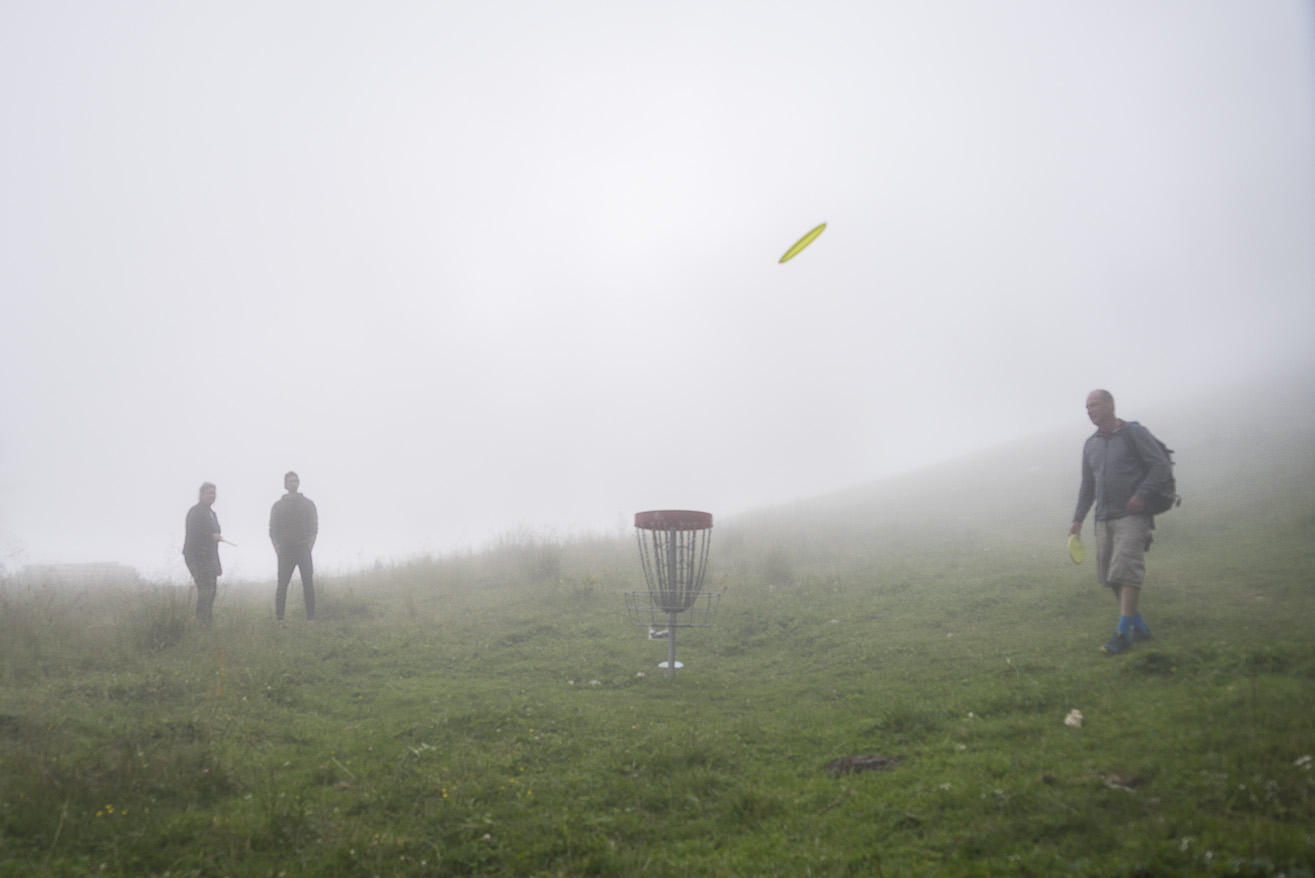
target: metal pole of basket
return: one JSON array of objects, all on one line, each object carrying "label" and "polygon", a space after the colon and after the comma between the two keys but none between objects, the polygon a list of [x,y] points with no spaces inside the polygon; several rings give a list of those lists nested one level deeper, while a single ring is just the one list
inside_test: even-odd
[{"label": "metal pole of basket", "polygon": [[[668,648],[668,658],[665,675],[668,679],[674,675],[676,669],[675,650],[677,612],[672,601],[668,601],[666,606],[668,626],[667,630]],[[678,545],[678,540],[673,538],[673,532],[668,530],[667,549],[668,556],[667,569],[670,576],[673,571],[679,572]]]},{"label": "metal pole of basket", "polygon": [[[700,595],[707,564],[712,518],[710,513],[681,510],[638,512],[635,517],[635,526],[648,592],[646,604],[642,604],[644,596],[639,593],[627,594],[627,601],[636,624],[656,624],[659,612],[665,615],[668,658],[662,665],[667,678],[672,677],[679,666],[675,657],[676,628],[681,627],[706,627],[715,613],[714,598],[718,603],[720,595]],[[690,621],[680,622],[679,614],[688,610]]]}]

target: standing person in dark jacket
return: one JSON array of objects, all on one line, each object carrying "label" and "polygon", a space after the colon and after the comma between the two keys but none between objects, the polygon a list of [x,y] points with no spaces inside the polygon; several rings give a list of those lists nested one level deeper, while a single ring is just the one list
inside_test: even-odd
[{"label": "standing person in dark jacket", "polygon": [[299,570],[307,619],[313,621],[315,600],[313,573],[312,550],[318,534],[318,518],[315,504],[299,492],[299,476],[294,472],[288,472],[283,479],[287,493],[272,506],[270,522],[270,537],[278,558],[278,583],[276,593],[276,615],[279,623],[283,624],[287,593],[294,568]]},{"label": "standing person in dark jacket", "polygon": [[1114,397],[1106,390],[1094,390],[1088,396],[1085,404],[1090,420],[1099,428],[1084,444],[1080,493],[1069,533],[1078,536],[1084,519],[1094,503],[1097,571],[1100,584],[1110,589],[1120,606],[1120,618],[1112,638],[1100,648],[1109,656],[1126,652],[1133,643],[1151,640],[1152,634],[1138,610],[1144,576],[1144,552],[1149,545],[1154,521],[1145,508],[1145,499],[1167,485],[1172,477],[1171,461],[1154,437],[1137,422],[1126,422],[1115,416]]},{"label": "standing person in dark jacket", "polygon": [[201,625],[208,626],[212,623],[212,609],[217,590],[217,577],[222,574],[218,546],[222,538],[221,528],[212,506],[216,498],[216,485],[206,482],[199,488],[199,502],[188,511],[185,523],[184,559],[197,587],[196,619]]}]

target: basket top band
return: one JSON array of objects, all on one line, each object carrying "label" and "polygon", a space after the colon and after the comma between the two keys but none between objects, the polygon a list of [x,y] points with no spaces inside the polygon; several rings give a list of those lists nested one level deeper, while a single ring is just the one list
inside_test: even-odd
[{"label": "basket top band", "polygon": [[684,510],[657,510],[635,513],[635,527],[650,530],[704,530],[712,527],[712,513]]}]

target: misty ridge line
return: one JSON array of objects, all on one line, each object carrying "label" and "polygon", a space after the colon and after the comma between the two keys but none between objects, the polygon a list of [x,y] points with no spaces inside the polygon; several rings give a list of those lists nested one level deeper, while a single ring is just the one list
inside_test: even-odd
[{"label": "misty ridge line", "polygon": [[[716,568],[720,553],[758,543],[777,551],[783,545],[808,545],[811,556],[827,550],[840,556],[878,551],[880,541],[898,541],[916,534],[975,534],[974,538],[1046,544],[1066,525],[1078,487],[1080,444],[1091,431],[1083,412],[1076,410],[1073,427],[1048,432],[844,490],[731,514],[714,513],[712,563]],[[1235,506],[1254,506],[1268,498],[1301,494],[1315,470],[1315,370],[1302,368],[1164,406],[1162,412],[1127,412],[1148,426],[1173,448],[1184,506],[1158,519],[1166,534],[1214,523]],[[517,567],[533,570],[534,582],[553,566],[551,556],[583,556],[609,545],[606,555],[634,550],[634,533],[625,521],[613,532],[560,533],[552,528],[515,527],[498,534],[477,548],[376,562],[349,569],[317,564],[317,578],[329,580],[416,566],[477,566],[482,560],[519,578]],[[140,581],[134,570],[117,564],[83,565],[79,573],[116,581]],[[220,586],[232,590],[262,589],[274,578],[272,560],[268,578],[230,578]]]},{"label": "misty ridge line", "polygon": [[[838,492],[730,515],[714,515],[710,570],[725,579],[727,569],[743,569],[749,556],[791,557],[805,564],[916,551],[956,553],[961,545],[1014,547],[1025,544],[1044,550],[1061,547],[1080,476],[1080,449],[1090,427],[1077,422],[1071,430],[1056,431]],[[1127,413],[1152,427],[1176,452],[1176,470],[1185,505],[1157,519],[1161,552],[1175,541],[1194,544],[1234,514],[1290,503],[1297,505],[1315,493],[1315,378],[1303,371],[1170,407],[1161,414]],[[479,548],[374,564],[351,570],[317,569],[317,578],[331,591],[337,583],[370,580],[372,589],[395,577],[405,581],[442,568],[459,581],[547,582],[582,577],[630,590],[640,584],[634,532],[622,524],[614,534],[559,534],[523,526],[501,533]],[[267,590],[273,572],[268,578],[221,581],[221,589],[236,593]],[[112,580],[128,585],[130,568],[106,568]]]}]

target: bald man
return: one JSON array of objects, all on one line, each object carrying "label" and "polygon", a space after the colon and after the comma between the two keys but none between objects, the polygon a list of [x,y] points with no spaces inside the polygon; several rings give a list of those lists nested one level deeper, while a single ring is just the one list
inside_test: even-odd
[{"label": "bald man", "polygon": [[1172,477],[1171,462],[1158,441],[1136,421],[1126,422],[1116,416],[1114,398],[1108,390],[1093,390],[1086,399],[1086,410],[1097,431],[1087,439],[1083,449],[1081,486],[1069,534],[1080,535],[1083,521],[1094,504],[1097,572],[1101,585],[1110,589],[1120,607],[1120,616],[1114,635],[1100,649],[1109,656],[1127,652],[1134,643],[1151,640],[1151,632],[1139,610],[1144,577],[1144,554],[1150,543],[1153,520],[1146,510],[1145,499],[1168,485]]}]

